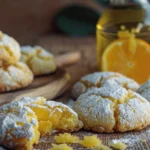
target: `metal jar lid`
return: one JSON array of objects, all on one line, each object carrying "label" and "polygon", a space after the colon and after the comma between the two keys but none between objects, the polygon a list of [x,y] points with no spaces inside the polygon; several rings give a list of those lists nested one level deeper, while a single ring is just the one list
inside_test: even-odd
[{"label": "metal jar lid", "polygon": [[118,6],[127,5],[129,2],[129,0],[110,0],[110,4],[113,5]]}]

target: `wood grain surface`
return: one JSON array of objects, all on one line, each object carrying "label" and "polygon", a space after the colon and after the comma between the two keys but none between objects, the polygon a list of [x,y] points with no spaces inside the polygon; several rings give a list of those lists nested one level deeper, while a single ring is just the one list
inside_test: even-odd
[{"label": "wood grain surface", "polygon": [[23,89],[10,92],[6,93],[0,94],[0,105],[7,103],[14,100],[18,100],[24,97],[25,96],[32,96],[30,97],[38,96],[42,96],[48,99],[53,99],[61,95],[69,86],[70,80],[70,76],[67,72],[63,70],[58,68],[56,72],[52,74],[38,77],[36,77],[32,83],[32,84],[27,87]]}]

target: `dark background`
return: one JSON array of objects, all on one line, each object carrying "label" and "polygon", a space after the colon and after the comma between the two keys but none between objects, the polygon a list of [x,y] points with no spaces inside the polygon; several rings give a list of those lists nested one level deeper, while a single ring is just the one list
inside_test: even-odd
[{"label": "dark background", "polygon": [[56,34],[57,33],[54,25],[53,24],[53,18],[58,11],[62,9],[62,8],[71,4],[79,4],[93,8],[98,10],[99,6],[92,0],[0,0],[0,30],[14,37],[22,44],[29,44],[33,41],[42,36]]}]

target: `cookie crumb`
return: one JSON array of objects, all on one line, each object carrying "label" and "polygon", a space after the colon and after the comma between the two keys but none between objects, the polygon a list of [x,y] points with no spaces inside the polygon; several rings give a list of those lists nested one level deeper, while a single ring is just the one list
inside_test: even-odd
[{"label": "cookie crumb", "polygon": [[109,146],[117,150],[125,150],[127,147],[128,146],[120,141],[112,140],[109,144]]},{"label": "cookie crumb", "polygon": [[84,136],[83,140],[80,141],[80,144],[87,148],[92,148],[97,146],[101,144],[103,142],[95,135],[91,136]]},{"label": "cookie crumb", "polygon": [[51,150],[73,150],[72,147],[71,147],[66,144],[62,144],[56,145],[58,144],[52,144],[52,146]]},{"label": "cookie crumb", "polygon": [[65,134],[59,134],[59,135],[54,137],[54,138],[57,144],[58,142],[59,144],[62,143],[60,144],[65,143],[79,143],[79,137],[75,136],[72,135],[68,133],[63,133]]}]

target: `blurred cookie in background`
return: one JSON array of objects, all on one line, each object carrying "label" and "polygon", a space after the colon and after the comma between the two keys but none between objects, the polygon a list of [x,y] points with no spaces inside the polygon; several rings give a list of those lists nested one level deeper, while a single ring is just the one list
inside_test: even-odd
[{"label": "blurred cookie in background", "polygon": [[116,72],[96,72],[87,75],[83,77],[73,86],[72,93],[73,98],[77,99],[80,95],[87,91],[89,88],[93,87],[97,87],[99,88],[104,86],[113,85],[118,85],[127,89],[129,89],[133,91],[135,91],[139,88],[139,84],[136,81],[121,74]]},{"label": "blurred cookie in background", "polygon": [[13,38],[9,36],[8,35],[3,33],[0,30],[0,66],[5,66],[17,63],[19,60],[21,55],[20,50],[20,46],[18,42]]},{"label": "blurred cookie in background", "polygon": [[39,46],[33,46],[35,47],[27,46],[22,46],[21,49],[21,61],[28,65],[28,66],[32,71],[35,76],[43,75],[53,73],[51,72],[55,72],[56,68],[56,65],[54,56],[49,52],[48,52],[43,48]]},{"label": "blurred cookie in background", "polygon": [[31,82],[32,84],[33,78],[33,74],[31,70],[23,63],[21,62],[17,62],[16,64],[7,66],[8,67],[1,67],[0,70],[0,92],[3,92],[10,91],[22,88],[28,86]]}]

